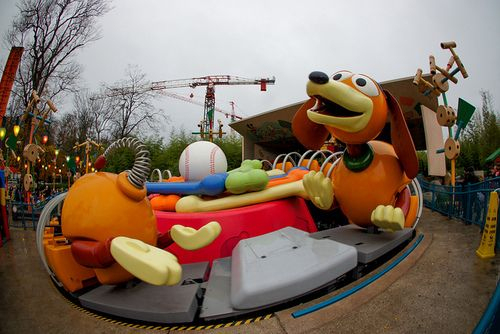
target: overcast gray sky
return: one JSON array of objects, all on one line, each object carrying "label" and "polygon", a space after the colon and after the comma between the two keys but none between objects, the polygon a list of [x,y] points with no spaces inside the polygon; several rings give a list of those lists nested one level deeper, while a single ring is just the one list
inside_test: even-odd
[{"label": "overcast gray sky", "polygon": [[[138,65],[151,81],[171,80],[212,75],[235,75],[249,78],[275,76],[276,84],[269,87],[267,92],[260,92],[259,86],[216,86],[216,102],[218,107],[230,111],[229,100],[237,103],[236,113],[246,117],[306,99],[305,86],[309,72],[316,70],[331,73],[344,69],[366,74],[378,81],[385,81],[414,75],[418,66],[428,73],[428,55],[434,54],[437,64],[444,67],[451,53],[440,48],[440,42],[453,40],[457,42],[456,50],[470,75],[465,81],[459,76],[458,85],[451,84],[447,95],[450,105],[457,106],[459,96],[480,108],[481,104],[479,93],[481,89],[489,90],[493,97],[496,110],[500,105],[500,0],[457,1],[418,0],[340,1],[322,0],[318,1],[268,0],[236,1],[232,0],[116,0],[112,3],[113,9],[100,20],[102,39],[86,47],[77,57],[84,68],[82,86],[94,89],[101,83],[113,83],[123,78],[127,64]],[[183,127],[188,131],[197,130],[196,125],[202,117],[203,108],[164,96],[158,103],[172,119],[161,135],[167,138],[172,126]],[[0,34],[4,34],[16,13],[15,0],[0,0]],[[205,90],[203,86],[195,89],[174,89],[170,91],[186,96],[193,92],[196,100],[203,101]],[[4,66],[9,50],[0,50],[0,66]],[[70,109],[72,105],[68,104],[59,109]]]}]

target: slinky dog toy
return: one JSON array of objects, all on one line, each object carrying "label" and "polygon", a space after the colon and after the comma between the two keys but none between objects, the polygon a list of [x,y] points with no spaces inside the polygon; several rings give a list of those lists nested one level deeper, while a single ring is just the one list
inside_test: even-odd
[{"label": "slinky dog toy", "polygon": [[[307,93],[310,98],[297,112],[292,123],[293,133],[303,145],[310,149],[319,149],[330,134],[347,145],[341,161],[335,166],[331,179],[327,178],[320,172],[311,172],[303,178],[304,186],[312,202],[321,209],[328,210],[338,205],[351,223],[367,228],[374,226],[394,231],[404,228],[406,219],[416,204],[410,200],[410,193],[407,186],[418,173],[418,162],[414,145],[399,104],[389,92],[383,91],[377,83],[367,76],[340,70],[331,77],[321,72],[312,72],[307,83]],[[391,144],[374,140],[384,127],[388,115],[391,122]]]},{"label": "slinky dog toy", "polygon": [[113,143],[95,163],[97,169],[104,167],[106,156],[116,148],[129,147],[135,151],[136,157],[133,168],[118,175],[106,172],[97,172],[84,175],[69,190],[62,209],[62,234],[69,240],[72,256],[79,265],[93,270],[99,282],[103,284],[118,284],[136,277],[151,284],[160,285],[175,285],[181,280],[182,269],[175,256],[161,249],[175,242],[184,249],[193,250],[209,245],[219,234],[221,229],[217,222],[211,222],[197,230],[179,225],[174,225],[168,233],[161,235],[157,231],[156,219],[146,194],[145,181],[150,169],[149,153],[143,144],[132,138],[124,138]]}]

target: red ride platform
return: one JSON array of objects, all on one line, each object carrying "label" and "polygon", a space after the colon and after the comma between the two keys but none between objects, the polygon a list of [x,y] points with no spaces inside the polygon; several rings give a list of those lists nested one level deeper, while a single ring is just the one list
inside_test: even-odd
[{"label": "red ride platform", "polygon": [[286,199],[274,201],[233,209],[210,212],[190,213],[183,213],[154,211],[157,218],[158,231],[163,233],[168,231],[173,225],[179,224],[197,229],[211,221],[217,221],[222,227],[221,235],[211,244],[199,250],[193,251],[187,251],[174,244],[165,249],[178,257],[179,263],[183,264],[207,261],[211,262],[216,259],[231,256],[233,248],[237,245],[240,240],[272,232],[290,226],[310,233],[318,231],[303,198],[293,197]]}]

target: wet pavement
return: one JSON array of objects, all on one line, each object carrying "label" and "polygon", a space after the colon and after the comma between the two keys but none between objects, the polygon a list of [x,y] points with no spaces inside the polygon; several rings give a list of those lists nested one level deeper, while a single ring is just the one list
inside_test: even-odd
[{"label": "wet pavement", "polygon": [[[359,280],[316,300],[288,309],[276,312],[270,319],[260,319],[249,324],[234,322],[226,328],[196,330],[199,332],[246,333],[470,333],[480,319],[496,286],[500,271],[500,255],[488,260],[482,260],[476,256],[475,251],[479,246],[481,235],[479,228],[473,225],[466,225],[461,222],[424,209],[422,218],[417,228],[417,235],[423,235],[422,241],[409,256],[386,274],[371,284],[339,302],[299,318],[293,318],[291,313],[331,298],[368,279],[384,268],[383,266]],[[114,323],[111,319],[100,318],[73,305],[55,288],[43,266],[36,250],[35,231],[12,228],[11,233],[12,239],[0,248],[0,333],[157,333],[159,330],[133,328],[129,325]],[[171,327],[162,327],[162,332],[177,331]]]}]

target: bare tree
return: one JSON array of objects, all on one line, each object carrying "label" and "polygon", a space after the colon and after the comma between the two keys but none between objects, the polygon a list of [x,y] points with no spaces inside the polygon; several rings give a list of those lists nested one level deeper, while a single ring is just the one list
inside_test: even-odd
[{"label": "bare tree", "polygon": [[75,87],[81,71],[79,64],[74,59],[75,53],[89,43],[95,41],[100,38],[99,30],[96,25],[96,20],[108,11],[108,0],[23,0],[18,4],[19,13],[12,23],[12,27],[5,36],[4,43],[7,48],[14,46],[23,46],[25,50],[16,81],[14,93],[21,100],[23,104],[27,105],[32,89],[36,90],[40,96],[52,99],[63,92],[72,91]]},{"label": "bare tree", "polygon": [[154,107],[153,102],[158,95],[148,89],[148,85],[145,74],[136,66],[129,66],[126,70],[127,78],[121,82],[108,89],[112,92],[111,102],[114,115],[112,121],[112,135],[113,139],[118,139],[132,135],[137,135],[153,131],[158,130],[164,122],[168,122],[169,118],[165,115],[163,111]]},{"label": "bare tree", "polygon": [[72,152],[74,144],[79,141],[78,134],[78,127],[75,121],[75,115],[71,113],[65,113],[57,120],[53,122],[51,127],[52,131],[52,135],[55,140],[55,146],[59,148],[67,154]]},{"label": "bare tree", "polygon": [[[91,138],[99,143],[103,140],[106,140],[110,135],[110,128],[113,115],[113,111],[110,105],[110,99],[103,94],[104,90],[99,93],[92,93],[85,89],[75,94],[73,103],[74,109],[73,114],[74,114],[78,129],[78,137],[81,139]],[[98,96],[101,98],[94,98]]]},{"label": "bare tree", "polygon": [[[113,117],[113,109],[111,103],[111,99],[106,97],[104,93],[105,89],[104,87],[97,93],[92,94],[89,98],[90,105],[90,109],[92,114],[92,118],[93,122],[92,127],[94,138],[97,143],[101,143],[108,140],[111,136],[111,132],[110,130]],[[97,96],[102,96],[103,98],[98,99],[94,98]]]},{"label": "bare tree", "polygon": [[93,101],[89,99],[89,94],[87,90],[82,90],[74,95],[73,104],[74,108],[73,112],[74,118],[77,128],[77,136],[80,142],[82,142],[93,135],[93,131],[92,126],[94,122],[93,117],[92,107]]}]

